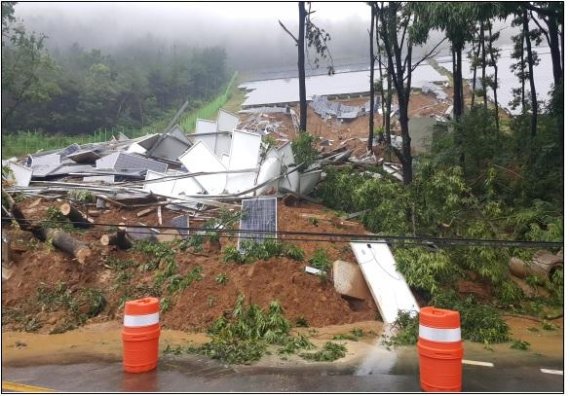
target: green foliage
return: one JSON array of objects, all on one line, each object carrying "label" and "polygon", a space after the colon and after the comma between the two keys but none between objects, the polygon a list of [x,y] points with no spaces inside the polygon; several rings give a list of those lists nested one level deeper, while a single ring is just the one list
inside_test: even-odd
[{"label": "green foliage", "polygon": [[296,319],[295,324],[296,327],[309,327],[309,323],[307,319],[303,316],[301,316]]},{"label": "green foliage", "polygon": [[[107,302],[104,295],[100,290],[91,288],[80,288],[73,290],[65,283],[59,282],[58,284],[52,285],[41,283],[36,292],[36,302],[40,310],[51,312],[61,310],[65,310],[69,316],[64,323],[57,326],[52,330],[52,333],[60,333],[75,328],[83,323],[90,318],[99,315],[106,306]],[[42,325],[38,322],[31,325],[25,327],[36,329]]]},{"label": "green foliage", "polygon": [[79,189],[80,190],[71,190],[68,192],[68,196],[70,200],[77,202],[84,203],[94,203],[96,200],[96,198],[91,192],[87,190],[83,190]]},{"label": "green foliage", "polygon": [[509,328],[496,309],[490,306],[480,304],[471,296],[462,300],[456,295],[454,291],[441,292],[432,299],[431,304],[439,308],[450,309],[460,312],[462,339],[489,344],[505,342],[509,340]]},{"label": "green foliage", "polygon": [[346,347],[344,345],[331,342],[326,342],[321,350],[313,353],[306,352],[298,355],[307,360],[322,362],[331,362],[336,360],[345,356],[347,351]]},{"label": "green foliage", "polygon": [[47,210],[44,219],[40,222],[40,226],[45,229],[59,229],[70,232],[74,230],[73,224],[69,220],[69,219],[62,214],[57,207],[50,206]]},{"label": "green foliage", "polygon": [[314,267],[323,271],[327,272],[331,270],[332,263],[325,249],[319,248],[314,251],[313,258],[309,259],[309,263]]},{"label": "green foliage", "polygon": [[333,340],[345,340],[358,341],[358,339],[364,336],[363,330],[359,328],[355,328],[350,331],[350,333],[346,333],[340,334],[333,336]]},{"label": "green foliage", "polygon": [[224,285],[228,283],[229,282],[229,278],[227,274],[225,273],[219,273],[215,278],[216,283]]},{"label": "green foliage", "polygon": [[426,291],[433,295],[440,289],[441,284],[451,282],[457,273],[457,269],[453,264],[449,256],[445,251],[439,250],[434,252],[422,247],[414,247],[412,248],[398,248],[394,250],[397,270],[402,273],[410,287]]},{"label": "green foliage", "polygon": [[399,311],[393,326],[396,332],[386,343],[390,345],[413,345],[417,343],[419,334],[419,314],[414,313]]},{"label": "green foliage", "polygon": [[293,337],[289,335],[291,324],[285,319],[281,305],[276,301],[272,301],[265,311],[255,304],[244,306],[244,298],[241,294],[237,300],[231,317],[222,316],[215,321],[209,329],[212,340],[202,346],[189,348],[189,352],[199,353],[232,364],[247,364],[259,360],[266,352],[269,345],[281,345],[280,353],[293,353],[300,349],[307,349],[313,346],[305,337]]},{"label": "green foliage", "polygon": [[184,276],[177,274],[172,275],[167,278],[167,282],[168,286],[167,289],[169,293],[174,293],[181,292],[193,283],[193,282],[203,280],[202,271],[201,267],[195,267],[189,272]]},{"label": "green foliage", "polygon": [[242,253],[236,247],[227,247],[223,253],[223,262],[235,262],[239,264],[248,263],[258,260],[267,260],[273,257],[286,257],[298,261],[302,260],[304,258],[304,254],[302,250],[294,245],[280,242],[274,239],[266,239],[261,243],[256,243],[252,241],[242,241],[241,245]]},{"label": "green foliage", "polygon": [[528,350],[530,346],[530,343],[526,341],[520,340],[514,340],[511,345],[510,348],[513,349],[524,350]]},{"label": "green foliage", "polygon": [[300,133],[292,140],[292,148],[296,164],[303,164],[300,169],[302,171],[314,163],[318,156],[318,152],[315,148],[317,138],[308,133]]}]

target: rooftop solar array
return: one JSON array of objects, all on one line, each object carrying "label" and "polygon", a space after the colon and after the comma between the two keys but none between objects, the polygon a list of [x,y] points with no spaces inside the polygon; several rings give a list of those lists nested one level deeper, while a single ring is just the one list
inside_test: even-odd
[{"label": "rooftop solar array", "polygon": [[241,244],[245,241],[251,241],[257,243],[262,243],[265,239],[276,238],[277,228],[277,197],[258,197],[260,198],[242,199],[242,216],[240,222],[240,231],[238,243],[238,250],[242,249]]}]

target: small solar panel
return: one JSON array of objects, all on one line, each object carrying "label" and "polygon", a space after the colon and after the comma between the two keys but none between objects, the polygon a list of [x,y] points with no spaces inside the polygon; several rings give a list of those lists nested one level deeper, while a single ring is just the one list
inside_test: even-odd
[{"label": "small solar panel", "polygon": [[277,228],[277,197],[258,197],[260,198],[242,199],[242,214],[240,222],[240,231],[238,243],[238,249],[241,250],[241,245],[242,241],[249,241],[257,243],[261,243],[265,239],[276,238]]},{"label": "small solar panel", "polygon": [[189,216],[187,215],[180,215],[182,216],[175,217],[168,222],[167,223],[168,226],[175,227],[176,231],[182,236],[185,237],[189,236],[190,233],[188,227],[189,229]]}]

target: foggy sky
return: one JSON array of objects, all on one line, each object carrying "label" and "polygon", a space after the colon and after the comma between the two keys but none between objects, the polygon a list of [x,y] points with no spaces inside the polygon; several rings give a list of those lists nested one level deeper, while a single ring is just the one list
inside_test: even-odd
[{"label": "foggy sky", "polygon": [[[179,43],[192,46],[206,46],[219,45],[225,47],[230,67],[244,71],[270,68],[296,69],[296,47],[292,39],[277,24],[280,19],[296,35],[298,10],[296,2],[274,3],[223,3],[219,2],[199,3],[96,3],[54,3],[20,2],[15,6],[15,16],[22,20],[28,30],[44,33],[48,36],[47,46],[51,50],[65,50],[77,41],[85,49],[98,48],[111,55],[126,45],[144,45],[151,40],[169,46]],[[368,57],[369,7],[363,2],[340,3],[320,2],[313,3],[314,23],[329,32],[332,38],[329,45],[336,66],[351,63],[366,62]],[[444,36],[439,32],[432,32],[429,39],[438,41]],[[502,39],[508,41],[511,34],[503,32]],[[420,55],[426,50],[418,50],[416,54]]]}]

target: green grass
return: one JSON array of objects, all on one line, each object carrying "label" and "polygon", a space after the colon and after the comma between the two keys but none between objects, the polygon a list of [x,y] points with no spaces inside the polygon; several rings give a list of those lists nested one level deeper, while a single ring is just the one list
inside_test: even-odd
[{"label": "green grass", "polygon": [[237,85],[237,72],[235,72],[227,86],[224,92],[203,106],[196,110],[191,112],[187,115],[183,115],[178,123],[183,130],[187,133],[194,131],[197,119],[214,119],[219,109],[227,103],[233,93],[235,88]]}]

